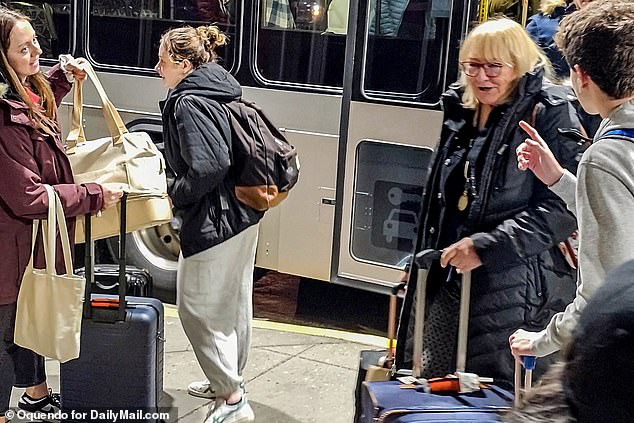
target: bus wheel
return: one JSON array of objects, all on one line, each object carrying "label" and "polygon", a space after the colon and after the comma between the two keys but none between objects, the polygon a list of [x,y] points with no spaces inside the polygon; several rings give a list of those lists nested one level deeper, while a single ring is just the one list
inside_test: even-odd
[{"label": "bus wheel", "polygon": [[[129,233],[126,238],[126,259],[128,264],[147,270],[152,276],[155,295],[169,302],[175,297],[176,285],[177,262],[180,251],[180,241],[177,233],[172,228],[170,224],[163,225]],[[114,237],[107,240],[112,257],[116,260],[118,249],[118,237]]]}]

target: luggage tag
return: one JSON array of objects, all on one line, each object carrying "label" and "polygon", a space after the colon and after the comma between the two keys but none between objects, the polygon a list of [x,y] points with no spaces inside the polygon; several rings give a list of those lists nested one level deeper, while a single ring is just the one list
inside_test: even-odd
[{"label": "luggage tag", "polygon": [[365,381],[372,382],[381,382],[381,381],[385,382],[390,380],[392,375],[392,369],[376,365],[370,365],[368,368],[365,379]]},{"label": "luggage tag", "polygon": [[464,372],[456,372],[456,376],[458,383],[459,393],[467,393],[476,392],[480,390],[488,383],[493,383],[493,378],[483,377],[478,376],[477,374]]},{"label": "luggage tag", "polygon": [[412,376],[406,376],[397,378],[402,384],[401,389],[417,389],[421,386],[425,393],[458,393],[462,394],[476,392],[480,391],[485,385],[484,384],[493,382],[493,378],[480,377],[475,373],[458,372],[454,375],[448,375],[442,378],[422,379],[417,379]]},{"label": "luggage tag", "polygon": [[398,377],[397,380],[402,384],[398,387],[401,389],[413,389],[417,390],[422,389],[423,392],[428,393],[430,392],[429,384],[427,379],[421,378],[418,379],[413,376],[406,376]]}]

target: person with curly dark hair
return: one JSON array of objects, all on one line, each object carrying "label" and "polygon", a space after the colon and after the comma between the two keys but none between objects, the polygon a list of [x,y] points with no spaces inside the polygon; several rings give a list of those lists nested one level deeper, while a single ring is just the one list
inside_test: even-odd
[{"label": "person with curly dark hair", "polygon": [[578,287],[575,299],[564,311],[556,314],[545,328],[538,332],[516,331],[509,339],[513,356],[526,355],[545,356],[557,351],[570,336],[586,303],[596,292],[609,272],[625,262],[634,259],[634,222],[629,214],[634,208],[634,66],[634,2],[619,0],[600,0],[592,3],[562,20],[555,39],[571,68],[571,82],[581,104],[587,112],[600,115],[603,120],[595,136],[593,145],[583,153],[576,176],[561,166],[551,152],[547,144],[547,136],[543,137],[526,122],[520,123],[530,137],[517,148],[518,167],[523,170],[528,169],[567,203],[568,208],[576,214],[579,225]]}]

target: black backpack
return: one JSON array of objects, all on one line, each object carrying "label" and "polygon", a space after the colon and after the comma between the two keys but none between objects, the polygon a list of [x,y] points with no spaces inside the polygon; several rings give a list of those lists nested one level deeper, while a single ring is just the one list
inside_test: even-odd
[{"label": "black backpack", "polygon": [[263,211],[277,205],[287,197],[289,191],[298,182],[300,166],[295,147],[290,144],[263,112],[261,108],[254,103],[240,99],[227,103],[222,103],[228,113],[232,135],[231,148],[232,171],[236,181],[235,192],[238,199],[244,204],[256,210]]}]

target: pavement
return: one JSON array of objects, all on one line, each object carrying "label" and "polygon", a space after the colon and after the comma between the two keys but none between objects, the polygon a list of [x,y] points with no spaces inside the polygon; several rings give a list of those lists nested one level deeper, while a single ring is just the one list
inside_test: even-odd
[{"label": "pavement", "polygon": [[[384,338],[347,332],[293,325],[257,319],[253,323],[252,345],[245,373],[247,396],[256,416],[256,422],[267,423],[351,423],[353,418],[355,384],[360,350],[371,348],[379,348],[387,342]],[[171,306],[166,306],[165,319],[165,330],[166,334],[164,391],[163,406],[171,407],[169,422],[204,423],[210,401],[187,395],[187,387],[190,382],[205,379],[178,318],[177,310]],[[48,384],[57,392],[59,387],[59,362],[47,359]],[[15,388],[11,403],[14,408],[23,390]]]}]

